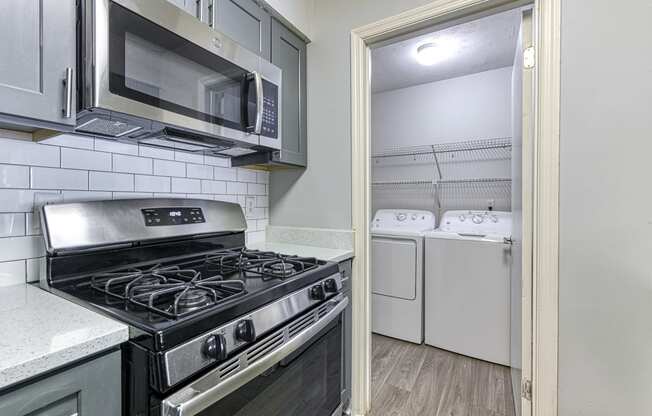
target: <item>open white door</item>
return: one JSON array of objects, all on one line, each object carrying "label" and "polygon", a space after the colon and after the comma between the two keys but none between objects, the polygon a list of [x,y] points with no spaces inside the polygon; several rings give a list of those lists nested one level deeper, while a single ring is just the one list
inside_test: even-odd
[{"label": "open white door", "polygon": [[512,185],[512,223],[511,306],[511,352],[510,363],[516,415],[530,416],[532,412],[531,399],[528,392],[532,375],[532,239],[533,210],[534,120],[534,79],[532,10],[523,11],[520,35],[515,56],[512,82],[513,122]]}]

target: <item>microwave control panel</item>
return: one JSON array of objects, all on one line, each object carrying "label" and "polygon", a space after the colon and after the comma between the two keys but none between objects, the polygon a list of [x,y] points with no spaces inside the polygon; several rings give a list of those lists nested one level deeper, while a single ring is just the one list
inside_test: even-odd
[{"label": "microwave control panel", "polygon": [[183,207],[179,208],[152,208],[142,209],[143,214],[146,226],[162,226],[181,225],[197,223],[205,223],[205,218],[201,208],[194,208]]},{"label": "microwave control panel", "polygon": [[279,110],[278,112],[279,104],[279,95],[278,86],[263,79],[263,91],[264,95],[263,106],[263,117],[261,135],[272,138],[278,138]]}]

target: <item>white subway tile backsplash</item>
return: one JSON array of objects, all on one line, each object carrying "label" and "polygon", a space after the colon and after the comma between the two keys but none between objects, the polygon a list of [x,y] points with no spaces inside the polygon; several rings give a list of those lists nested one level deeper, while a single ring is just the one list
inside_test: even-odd
[{"label": "white subway tile backsplash", "polygon": [[215,180],[233,181],[237,181],[237,171],[232,168],[214,167],[213,170]]},{"label": "white subway tile backsplash", "polygon": [[69,134],[62,134],[57,136],[43,140],[40,143],[44,144],[55,145],[63,147],[76,148],[80,149],[93,150],[94,146],[94,140],[92,137],[79,135]]},{"label": "white subway tile backsplash", "polygon": [[213,169],[211,166],[192,164],[186,164],[187,178],[209,179],[213,179]]},{"label": "white subway tile backsplash", "polygon": [[207,194],[222,194],[226,193],[226,183],[221,181],[203,180],[201,181],[202,185],[201,192]]},{"label": "white subway tile backsplash", "polygon": [[40,166],[60,167],[60,148],[55,146],[40,145],[36,143],[18,140],[0,138],[0,147],[2,150],[0,153],[0,163]]},{"label": "white subway tile backsplash", "polygon": [[112,193],[103,191],[62,191],[63,201],[66,202],[79,202],[84,201],[103,200],[107,200],[112,198]]},{"label": "white subway tile backsplash", "polygon": [[20,260],[28,258],[40,257],[45,255],[44,241],[42,236],[23,236],[19,237],[14,237],[0,238],[0,262]]},{"label": "white subway tile backsplash", "polygon": [[34,209],[46,203],[133,198],[195,198],[221,200],[245,205],[245,198],[255,198],[255,210],[248,218],[250,230],[246,235],[249,241],[264,239],[268,210],[268,173],[230,167],[230,159],[165,150],[72,134],[64,134],[39,143],[0,138],[0,285],[9,282],[37,281],[44,263],[44,248],[38,216]]},{"label": "white subway tile backsplash", "polygon": [[268,184],[269,182],[269,172],[264,171],[261,171],[257,172],[257,182],[259,183]]},{"label": "white subway tile backsplash", "polygon": [[112,191],[134,191],[134,175],[129,174],[117,173],[93,172],[89,172],[89,190]]},{"label": "white subway tile backsplash", "polygon": [[0,215],[0,238],[4,237],[19,236],[25,235],[26,228],[25,219],[25,214],[21,213],[5,213]]},{"label": "white subway tile backsplash", "polygon": [[169,177],[158,176],[140,175],[135,175],[135,191],[140,192],[161,192],[165,193],[170,192],[171,188],[171,182]]},{"label": "white subway tile backsplash", "polygon": [[29,169],[27,166],[5,165],[0,165],[0,188],[29,188]]},{"label": "white subway tile backsplash", "polygon": [[199,164],[204,164],[204,156],[200,154],[191,153],[175,151],[175,160],[179,161],[192,163]]},{"label": "white subway tile backsplash", "polygon": [[228,194],[232,194],[243,195],[247,193],[247,185],[246,183],[236,182],[227,182],[227,188],[226,193]]},{"label": "white subway tile backsplash", "polygon": [[55,189],[78,190],[88,190],[88,172],[81,170],[61,169],[55,168],[31,167],[31,187],[38,189]]},{"label": "white subway tile backsplash", "polygon": [[204,164],[209,165],[221,167],[231,167],[230,159],[212,156],[204,156]]},{"label": "white subway tile backsplash", "polygon": [[39,214],[31,213],[26,213],[25,216],[26,231],[26,235],[37,235],[41,234],[41,230],[40,219]]},{"label": "white subway tile backsplash", "polygon": [[136,199],[153,198],[153,193],[133,192],[114,192],[113,195],[112,199],[116,200],[125,199]]},{"label": "white subway tile backsplash", "polygon": [[263,208],[267,208],[269,205],[268,197],[266,195],[264,196],[256,196],[256,202],[255,206],[258,207]]},{"label": "white subway tile backsplash", "polygon": [[186,176],[186,166],[184,163],[172,161],[160,160],[154,160],[153,165],[155,175],[167,176],[184,177]]},{"label": "white subway tile backsplash", "polygon": [[153,173],[152,159],[137,156],[119,155],[113,154],[113,171],[116,172],[130,173],[149,174]]},{"label": "white subway tile backsplash", "polygon": [[256,173],[256,171],[246,169],[238,168],[237,171],[237,181],[242,182],[256,182],[257,178]]},{"label": "white subway tile backsplash", "polygon": [[96,151],[100,151],[114,153],[132,155],[138,155],[139,153],[137,145],[123,143],[111,140],[95,139],[94,148]]},{"label": "white subway tile backsplash", "polygon": [[177,193],[189,193],[196,194],[201,193],[201,181],[197,179],[172,178],[172,186],[171,191]]},{"label": "white subway tile backsplash", "polygon": [[26,259],[26,278],[27,282],[35,282],[39,281],[41,273],[45,273],[46,262],[45,264],[45,257],[38,257],[40,258]]},{"label": "white subway tile backsplash", "polygon": [[68,148],[61,148],[61,167],[65,168],[104,171],[112,171],[112,165],[111,154],[107,153],[76,149]]},{"label": "white subway tile backsplash", "polygon": [[250,195],[265,195],[266,193],[266,185],[264,184],[260,184],[248,183],[247,186],[247,194]]},{"label": "white subway tile backsplash", "polygon": [[147,146],[141,145],[139,148],[139,155],[144,157],[148,157],[158,159],[174,160],[174,151]]},{"label": "white subway tile backsplash", "polygon": [[3,262],[0,263],[0,287],[4,286],[8,286],[12,285],[25,283],[26,279],[26,265],[25,260],[17,260],[19,261]]},{"label": "white subway tile backsplash", "polygon": [[32,190],[4,189],[0,189],[0,212],[10,213],[23,212],[30,212],[33,210],[34,202],[34,194],[38,191]]}]

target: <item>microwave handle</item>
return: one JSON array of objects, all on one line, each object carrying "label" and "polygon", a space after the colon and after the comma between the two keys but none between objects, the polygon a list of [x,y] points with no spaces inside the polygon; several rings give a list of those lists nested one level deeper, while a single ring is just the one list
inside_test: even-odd
[{"label": "microwave handle", "polygon": [[262,128],[264,104],[264,96],[262,76],[257,72],[253,72],[256,94],[256,116],[254,129],[253,134],[262,134]]}]

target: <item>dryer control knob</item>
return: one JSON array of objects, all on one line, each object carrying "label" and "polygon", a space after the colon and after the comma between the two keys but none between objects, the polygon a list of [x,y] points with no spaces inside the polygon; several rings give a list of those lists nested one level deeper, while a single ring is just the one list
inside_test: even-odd
[{"label": "dryer control knob", "polygon": [[472,221],[476,224],[481,224],[484,220],[484,218],[480,215],[477,214],[472,217]]},{"label": "dryer control knob", "polygon": [[491,221],[495,223],[499,222],[498,221],[498,218],[494,215],[491,216]]},{"label": "dryer control knob", "polygon": [[412,214],[411,219],[414,221],[416,221],[418,217],[417,216],[416,214]]},{"label": "dryer control knob", "polygon": [[461,215],[458,217],[460,222],[464,222],[466,219],[465,215],[461,214],[463,215]]},{"label": "dryer control knob", "polygon": [[398,215],[397,213],[396,219],[401,222],[406,220],[407,219],[407,215],[404,213],[399,213]]}]

